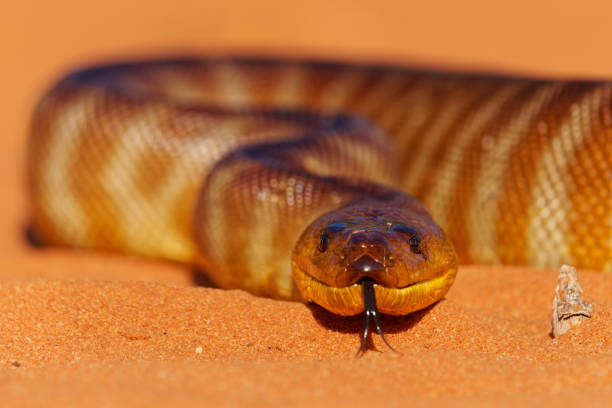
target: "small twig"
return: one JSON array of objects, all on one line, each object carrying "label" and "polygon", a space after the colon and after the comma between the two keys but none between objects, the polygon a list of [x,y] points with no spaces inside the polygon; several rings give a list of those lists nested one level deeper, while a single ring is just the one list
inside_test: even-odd
[{"label": "small twig", "polygon": [[581,299],[583,291],[578,281],[577,273],[575,268],[564,264],[560,269],[555,290],[555,294],[553,302],[552,327],[552,333],[553,337],[557,337],[567,332],[571,327],[581,324],[585,319],[590,318],[593,311],[593,305]]}]

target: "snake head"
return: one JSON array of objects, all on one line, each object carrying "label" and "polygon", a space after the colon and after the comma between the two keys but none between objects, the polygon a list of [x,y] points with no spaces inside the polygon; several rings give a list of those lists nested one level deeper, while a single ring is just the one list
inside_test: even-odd
[{"label": "snake head", "polygon": [[303,297],[339,315],[355,315],[364,312],[364,303],[361,284],[365,280],[372,281],[379,311],[386,314],[404,315],[432,304],[444,296],[454,281],[457,269],[457,259],[453,246],[442,231],[419,202],[407,195],[400,194],[391,200],[370,200],[355,202],[345,207],[323,214],[309,225],[298,240],[292,255],[292,272],[296,283]]}]

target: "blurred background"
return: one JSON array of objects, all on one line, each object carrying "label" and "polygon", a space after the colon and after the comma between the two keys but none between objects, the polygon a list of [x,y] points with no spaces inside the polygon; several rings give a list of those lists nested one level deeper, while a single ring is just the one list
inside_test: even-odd
[{"label": "blurred background", "polygon": [[[66,269],[60,255],[35,256],[21,236],[27,219],[27,199],[24,184],[24,153],[29,114],[38,97],[58,76],[75,67],[118,59],[184,54],[236,54],[305,57],[384,63],[411,66],[557,77],[612,78],[612,23],[612,2],[588,0],[579,1],[519,0],[504,2],[485,0],[412,1],[382,0],[223,1],[213,0],[53,0],[4,2],[0,19],[1,64],[0,73],[0,195],[0,277],[31,276],[53,277],[54,271],[65,274]],[[98,262],[94,255],[77,255],[82,264],[70,264],[75,276]],[[94,270],[91,274],[107,273],[107,268]]]}]

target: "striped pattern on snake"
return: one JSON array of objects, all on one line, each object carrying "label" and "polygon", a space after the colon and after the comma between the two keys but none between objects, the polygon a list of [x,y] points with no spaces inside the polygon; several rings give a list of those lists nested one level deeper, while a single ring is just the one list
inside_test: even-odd
[{"label": "striped pattern on snake", "polygon": [[[29,147],[29,174],[34,232],[43,242],[124,252],[200,265],[220,287],[245,289],[262,296],[315,301],[339,314],[356,314],[364,309],[367,281],[373,280],[377,303],[384,313],[403,314],[428,305],[443,297],[454,279],[458,255],[460,262],[498,263],[553,267],[566,263],[582,268],[612,271],[612,82],[536,80],[419,72],[396,68],[252,59],[184,59],[113,65],[79,71],[64,78],[45,95],[34,114]],[[336,289],[333,295],[318,292]]]}]

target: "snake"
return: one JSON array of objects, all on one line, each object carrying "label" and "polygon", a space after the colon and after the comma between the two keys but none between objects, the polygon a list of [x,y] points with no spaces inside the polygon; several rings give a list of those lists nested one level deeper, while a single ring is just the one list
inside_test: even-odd
[{"label": "snake", "polygon": [[241,289],[259,296],[315,303],[340,316],[364,315],[362,353],[371,317],[386,345],[378,314],[405,315],[427,307],[443,298],[455,280],[459,264],[505,264],[547,268],[568,264],[584,269],[612,272],[612,82],[562,80],[417,70],[402,66],[239,57],[190,57],[113,63],[83,68],[63,77],[45,93],[33,112],[30,130],[27,167],[32,231],[37,240],[47,244],[125,253],[177,262],[198,267],[217,287]]}]

